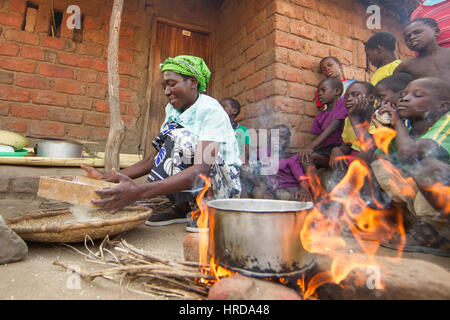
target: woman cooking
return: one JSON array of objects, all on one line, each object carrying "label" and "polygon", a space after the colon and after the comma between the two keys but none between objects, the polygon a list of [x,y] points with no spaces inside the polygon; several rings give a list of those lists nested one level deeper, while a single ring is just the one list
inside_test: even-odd
[{"label": "woman cooking", "polygon": [[[187,222],[187,214],[191,209],[189,204],[201,190],[203,182],[199,175],[209,176],[211,181],[212,198],[235,198],[240,196],[239,166],[241,165],[238,144],[228,116],[218,101],[204,94],[211,74],[206,64],[201,58],[185,55],[173,58],[169,58],[160,66],[163,80],[162,85],[169,102],[165,109],[166,117],[161,127],[161,132],[152,143],[155,148],[148,157],[133,165],[118,172],[114,171],[109,174],[104,174],[93,168],[81,165],[88,177],[119,183],[116,187],[96,191],[103,199],[91,201],[103,209],[114,213],[138,200],[163,195],[167,195],[174,204],[168,212],[152,215],[145,224],[152,226],[160,226],[175,223]],[[150,183],[141,185],[131,180],[147,174]]]}]

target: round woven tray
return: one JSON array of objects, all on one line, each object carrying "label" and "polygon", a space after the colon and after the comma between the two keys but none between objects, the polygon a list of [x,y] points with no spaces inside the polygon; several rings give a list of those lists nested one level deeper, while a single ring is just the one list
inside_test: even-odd
[{"label": "round woven tray", "polygon": [[104,212],[98,211],[91,217],[98,220],[93,221],[81,222],[76,221],[70,210],[61,210],[37,214],[29,215],[23,217],[12,219],[6,221],[7,225],[23,239],[28,241],[45,242],[84,242],[86,235],[93,239],[101,239],[108,235],[112,236],[134,228],[143,223],[149,218],[152,212],[152,208],[138,207],[129,207],[115,214],[111,214]]}]

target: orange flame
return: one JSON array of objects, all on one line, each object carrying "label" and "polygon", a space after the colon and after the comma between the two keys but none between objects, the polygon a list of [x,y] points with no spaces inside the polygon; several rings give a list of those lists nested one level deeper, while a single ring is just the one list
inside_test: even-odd
[{"label": "orange flame", "polygon": [[[399,235],[401,240],[397,258],[400,258],[405,241],[405,232],[403,226],[403,218],[401,210],[394,209],[388,210],[376,199],[370,169],[366,163],[359,159],[355,159],[349,166],[347,174],[329,194],[322,193],[315,197],[316,201],[313,209],[305,217],[303,226],[300,232],[300,236],[304,249],[312,253],[327,255],[333,258],[330,270],[315,274],[306,284],[304,276],[297,283],[305,298],[313,296],[318,288],[327,283],[339,284],[355,269],[378,265],[375,256],[381,242],[391,238],[395,235]],[[378,147],[387,153],[389,144],[395,136],[395,130],[380,128],[374,132],[374,141]],[[396,191],[409,196],[415,195],[411,180],[405,179]],[[345,229],[349,230],[355,239],[359,247],[353,249],[342,235]],[[308,182],[315,181],[314,189],[322,191],[318,177],[309,175],[316,173],[308,170]],[[393,172],[397,170],[386,160],[383,164],[387,172]],[[364,150],[368,150],[373,142],[368,141],[361,144]],[[353,255],[353,250],[358,250],[365,254]],[[367,197],[371,201],[372,207],[367,206]]]},{"label": "orange flame", "polygon": [[[192,213],[193,218],[198,216],[197,223],[198,228],[203,229],[209,229],[209,232],[199,232],[200,239],[199,242],[199,265],[202,269],[202,273],[213,276],[215,280],[200,279],[201,282],[211,284],[217,281],[221,278],[229,276],[234,273],[216,264],[213,252],[209,252],[209,248],[214,246],[214,239],[213,235],[214,225],[214,220],[210,210],[214,210],[207,206],[205,199],[207,192],[211,185],[209,177],[200,174],[199,176],[204,182],[204,188],[196,198],[196,202],[199,209]],[[211,255],[209,262],[209,270],[206,266],[208,265],[208,257],[210,253]]]},{"label": "orange flame", "polygon": [[429,192],[431,197],[434,199],[436,204],[440,210],[441,214],[445,216],[449,215],[450,211],[450,187],[439,182],[434,184],[434,185],[430,187],[424,188],[425,191]]}]

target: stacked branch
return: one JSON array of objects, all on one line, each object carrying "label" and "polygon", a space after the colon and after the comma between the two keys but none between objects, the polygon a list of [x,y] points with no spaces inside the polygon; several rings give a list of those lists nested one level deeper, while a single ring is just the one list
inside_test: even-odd
[{"label": "stacked branch", "polygon": [[66,245],[84,256],[87,261],[107,266],[107,268],[89,273],[82,271],[72,269],[59,260],[54,261],[53,264],[60,266],[67,270],[78,273],[85,281],[91,281],[98,277],[104,278],[110,280],[123,284],[123,280],[127,279],[140,286],[143,290],[137,292],[149,293],[169,298],[182,299],[202,299],[206,298],[209,289],[207,285],[202,283],[199,279],[209,280],[213,280],[208,271],[208,266],[201,268],[196,264],[181,261],[169,260],[148,253],[138,249],[129,244],[125,240],[117,241],[110,241],[107,236],[100,245],[97,252],[93,252],[88,245],[89,238],[85,240],[85,246],[88,253],[82,252],[68,245]]}]

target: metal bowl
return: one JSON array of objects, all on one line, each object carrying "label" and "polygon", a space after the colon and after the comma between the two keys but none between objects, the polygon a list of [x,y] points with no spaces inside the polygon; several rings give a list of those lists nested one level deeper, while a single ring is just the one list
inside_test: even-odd
[{"label": "metal bowl", "polygon": [[213,200],[208,202],[208,207],[212,209],[210,227],[212,233],[210,247],[216,263],[228,269],[250,276],[262,278],[270,277],[275,278],[296,276],[313,269],[315,265],[314,256],[303,248],[300,238],[300,233],[303,213],[312,208],[313,204],[309,202],[283,201],[275,200],[250,199],[228,199],[224,200]]}]

